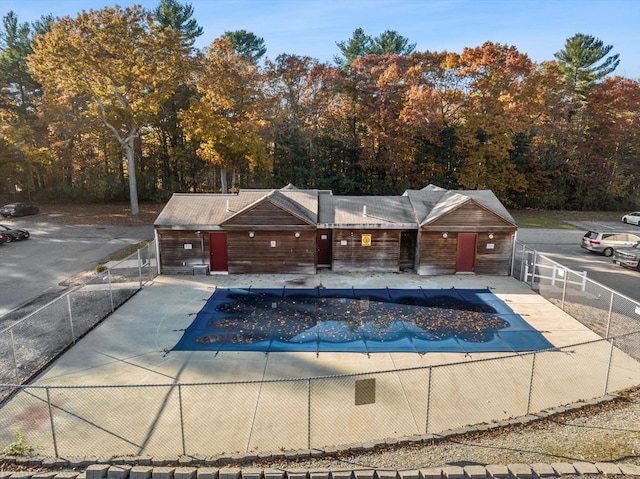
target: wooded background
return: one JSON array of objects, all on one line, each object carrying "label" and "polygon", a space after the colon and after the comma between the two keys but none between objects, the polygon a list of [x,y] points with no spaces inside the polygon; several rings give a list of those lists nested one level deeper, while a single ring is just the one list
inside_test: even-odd
[{"label": "wooded background", "polygon": [[90,202],[132,200],[132,213],[137,214],[137,199],[164,201],[174,192],[226,192],[243,188],[295,186],[333,190],[338,195],[392,195],[432,183],[448,189],[491,189],[507,207],[588,210],[640,209],[640,81],[613,75],[619,59],[610,45],[588,35],[576,34],[559,47],[554,59],[538,64],[512,46],[489,42],[457,52],[414,51],[415,45],[393,30],[373,38],[358,28],[350,39],[337,42],[335,64],[323,64],[310,57],[284,54],[269,60],[263,40],[249,31],[228,32],[201,52],[192,46],[202,32],[189,5],[163,0],[155,10],[113,7],[57,19],[46,16],[33,24],[21,23],[12,12],[4,17],[0,39],[0,196],[6,199],[61,200]]}]

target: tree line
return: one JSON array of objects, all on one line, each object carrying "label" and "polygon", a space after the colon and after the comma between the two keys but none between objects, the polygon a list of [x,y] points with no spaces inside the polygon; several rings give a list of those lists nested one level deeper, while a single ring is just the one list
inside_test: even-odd
[{"label": "tree line", "polygon": [[415,51],[415,45],[394,30],[372,37],[358,27],[349,39],[335,43],[338,51],[332,65],[310,57],[283,53],[269,60],[264,39],[244,30],[227,32],[200,51],[193,45],[202,32],[189,5],[173,0],[161,0],[156,9],[109,7],[79,13],[76,18],[46,16],[31,24],[19,22],[13,11],[4,16],[0,38],[0,196],[28,192],[40,200],[101,201],[130,199],[132,214],[138,214],[138,199],[164,201],[174,192],[229,192],[241,188],[294,186],[332,190],[339,195],[394,195],[432,183],[448,189],[491,189],[507,206],[558,209],[620,209],[640,207],[640,80],[611,75],[620,61],[610,46],[587,34],[576,34],[548,61],[537,63],[513,46],[489,42],[458,52]]}]

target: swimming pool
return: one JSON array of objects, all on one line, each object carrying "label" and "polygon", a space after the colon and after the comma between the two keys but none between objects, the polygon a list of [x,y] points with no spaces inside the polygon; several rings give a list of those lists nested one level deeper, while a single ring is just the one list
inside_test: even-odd
[{"label": "swimming pool", "polygon": [[553,347],[548,341],[488,289],[365,289],[287,288],[269,289],[216,289],[172,350],[214,351],[315,352],[353,352],[364,353],[387,352],[460,352],[515,352],[547,349]]}]

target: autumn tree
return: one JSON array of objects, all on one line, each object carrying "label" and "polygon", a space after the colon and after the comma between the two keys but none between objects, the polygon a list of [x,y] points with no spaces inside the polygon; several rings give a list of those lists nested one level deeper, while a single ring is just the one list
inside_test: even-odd
[{"label": "autumn tree", "polygon": [[263,165],[266,154],[266,146],[261,135],[265,124],[264,114],[265,108],[262,76],[256,64],[235,51],[229,37],[223,36],[214,41],[207,51],[197,75],[197,94],[188,110],[184,112],[183,117],[186,132],[190,138],[199,143],[198,154],[202,159],[220,170],[221,186],[224,193],[228,191],[227,173],[231,170],[233,184],[239,170],[247,171]]},{"label": "autumn tree", "polygon": [[141,134],[142,129],[156,118],[159,108],[173,93],[184,77],[184,59],[188,54],[181,32],[172,28],[159,28],[151,15],[138,6],[124,9],[117,7],[81,12],[75,19],[65,17],[53,23],[49,32],[37,38],[28,66],[41,84],[49,101],[68,102],[82,96],[88,100],[85,114],[99,118],[124,150],[126,160],[132,215],[137,217],[139,209],[136,178],[135,145]]},{"label": "autumn tree", "polygon": [[609,55],[614,46],[604,45],[603,41],[592,36],[579,33],[566,40],[564,49],[554,54],[564,74],[571,90],[580,93],[584,93],[596,83],[614,71],[619,65],[619,54]]},{"label": "autumn tree", "polygon": [[412,139],[412,155],[415,166],[415,174],[411,179],[411,188],[420,188],[426,184],[433,183],[446,188],[454,188],[458,185],[454,173],[461,167],[461,158],[456,149],[458,139],[456,130],[464,123],[463,109],[466,86],[465,80],[460,74],[460,54],[445,52],[426,52],[412,53],[409,58],[410,64],[405,79],[407,86],[401,117],[406,125],[406,135]]},{"label": "autumn tree", "polygon": [[532,100],[531,87],[534,83],[529,78],[535,70],[535,66],[528,56],[517,51],[515,47],[487,42],[480,47],[465,49],[462,54],[460,74],[468,80],[468,90],[464,108],[465,123],[457,130],[459,138],[458,151],[465,156],[464,164],[456,173],[459,184],[466,189],[490,189],[503,199],[526,188],[527,184],[527,177],[519,172],[511,156],[514,146],[514,138],[519,134],[528,134],[531,125],[522,107],[525,103]]}]

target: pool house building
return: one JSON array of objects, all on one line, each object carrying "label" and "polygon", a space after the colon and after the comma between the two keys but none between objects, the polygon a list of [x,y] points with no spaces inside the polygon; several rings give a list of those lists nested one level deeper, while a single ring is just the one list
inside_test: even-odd
[{"label": "pool house building", "polygon": [[302,189],[289,185],[280,189],[246,189],[233,194],[173,194],[154,224],[160,274],[291,273],[315,274],[320,268],[340,272],[389,272],[412,271],[421,275],[437,275],[458,273],[508,275],[510,271],[517,224],[494,194],[488,190],[448,190],[431,185],[419,190],[407,190],[402,196],[350,196],[334,195],[328,190]]}]

